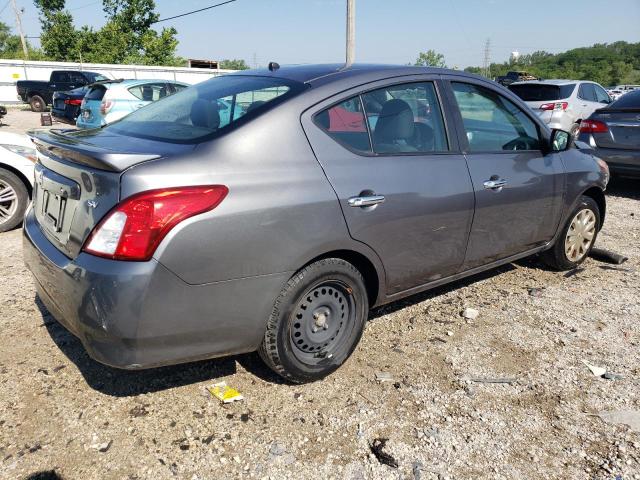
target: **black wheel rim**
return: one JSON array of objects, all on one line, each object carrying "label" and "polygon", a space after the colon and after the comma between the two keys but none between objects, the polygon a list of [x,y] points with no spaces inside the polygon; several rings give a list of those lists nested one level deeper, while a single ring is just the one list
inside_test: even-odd
[{"label": "black wheel rim", "polygon": [[339,360],[342,355],[349,353],[351,333],[355,324],[356,304],[350,287],[341,281],[332,280],[322,282],[312,287],[298,300],[290,319],[290,334],[289,338],[291,349],[295,356],[304,363],[314,365],[330,359]]}]

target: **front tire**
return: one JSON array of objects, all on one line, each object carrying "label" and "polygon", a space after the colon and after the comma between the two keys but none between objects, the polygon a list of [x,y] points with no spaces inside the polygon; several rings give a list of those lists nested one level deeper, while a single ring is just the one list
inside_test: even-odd
[{"label": "front tire", "polygon": [[600,212],[597,203],[591,197],[582,196],[578,204],[572,212],[552,248],[542,253],[541,257],[544,263],[555,270],[570,270],[575,268],[587,258],[595,242],[600,224]]},{"label": "front tire", "polygon": [[29,194],[27,188],[20,178],[10,171],[0,168],[0,232],[5,232],[13,229],[19,225],[23,219],[25,211],[29,202]]},{"label": "front tire", "polygon": [[364,280],[359,271],[349,263],[339,258],[328,258],[313,263],[304,268],[291,278],[276,300],[259,351],[260,356],[269,367],[285,379],[298,384],[318,380],[330,374],[342,365],[352,353],[360,340],[368,314],[369,306]]}]

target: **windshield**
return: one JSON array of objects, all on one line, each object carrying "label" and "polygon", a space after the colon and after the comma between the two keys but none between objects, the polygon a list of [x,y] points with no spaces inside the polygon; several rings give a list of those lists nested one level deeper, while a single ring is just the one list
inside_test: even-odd
[{"label": "windshield", "polygon": [[575,87],[575,84],[560,85],[538,84],[526,84],[522,84],[510,85],[508,88],[524,101],[552,101],[564,99],[570,97]]},{"label": "windshield", "polygon": [[227,75],[212,79],[190,87],[140,109],[121,120],[105,127],[118,133],[141,138],[176,143],[198,143],[214,136],[219,133],[233,129],[237,123],[243,123],[244,117],[253,118],[271,106],[281,102],[304,89],[304,84],[279,78],[235,75]]}]

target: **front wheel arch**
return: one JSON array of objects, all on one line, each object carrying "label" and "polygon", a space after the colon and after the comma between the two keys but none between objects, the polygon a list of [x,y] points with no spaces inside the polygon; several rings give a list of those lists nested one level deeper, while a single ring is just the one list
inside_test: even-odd
[{"label": "front wheel arch", "polygon": [[600,221],[598,226],[598,230],[602,229],[604,222],[606,210],[606,200],[605,195],[603,190],[595,186],[588,189],[581,194],[587,196],[591,198],[595,201],[598,206],[600,215]]}]

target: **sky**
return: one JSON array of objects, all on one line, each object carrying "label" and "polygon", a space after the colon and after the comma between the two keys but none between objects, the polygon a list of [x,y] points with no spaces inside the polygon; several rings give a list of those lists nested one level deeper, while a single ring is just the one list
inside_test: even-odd
[{"label": "sky", "polygon": [[[640,0],[620,0],[605,2],[593,0],[356,0],[356,61],[401,64],[413,62],[420,51],[431,49],[443,54],[449,67],[482,66],[486,41],[490,38],[490,61],[497,62],[506,61],[513,50],[524,54],[539,50],[555,53],[578,47],[620,40],[640,42]],[[345,0],[237,0],[232,3],[193,15],[158,24],[177,28],[179,43],[177,53],[186,58],[218,60],[230,58],[243,58],[250,66],[265,65],[272,60],[281,64],[339,62],[345,59]],[[78,26],[86,24],[99,28],[104,22],[101,1],[81,0],[66,0]],[[218,3],[223,0],[156,0],[157,12],[164,18]],[[27,36],[38,36],[40,29],[37,12],[32,0],[17,0],[18,7],[24,7],[23,24]],[[0,20],[14,27],[15,18],[8,1],[0,0]]]}]

